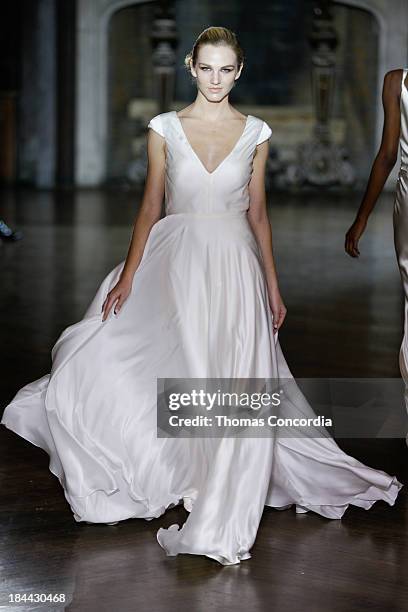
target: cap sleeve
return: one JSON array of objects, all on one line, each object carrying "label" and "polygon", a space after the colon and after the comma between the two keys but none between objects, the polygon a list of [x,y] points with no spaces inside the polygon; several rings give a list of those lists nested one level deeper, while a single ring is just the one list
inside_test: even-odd
[{"label": "cap sleeve", "polygon": [[161,115],[156,115],[156,116],[152,118],[149,122],[147,128],[151,128],[161,136],[164,137],[163,123],[162,120]]},{"label": "cap sleeve", "polygon": [[258,145],[259,144],[270,138],[271,134],[272,134],[272,130],[269,126],[265,121],[263,121],[263,125],[256,144]]}]

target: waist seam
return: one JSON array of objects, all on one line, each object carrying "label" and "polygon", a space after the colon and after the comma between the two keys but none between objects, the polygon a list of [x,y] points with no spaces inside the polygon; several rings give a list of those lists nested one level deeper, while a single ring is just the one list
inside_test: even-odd
[{"label": "waist seam", "polygon": [[220,213],[211,213],[187,211],[185,212],[171,212],[166,214],[166,216],[181,215],[191,216],[198,217],[222,217],[241,216],[246,215],[247,211],[246,210],[242,211],[235,211]]}]

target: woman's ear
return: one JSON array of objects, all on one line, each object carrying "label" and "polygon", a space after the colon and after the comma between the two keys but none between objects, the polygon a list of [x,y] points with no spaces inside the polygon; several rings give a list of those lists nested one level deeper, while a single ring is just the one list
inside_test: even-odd
[{"label": "woman's ear", "polygon": [[189,62],[191,75],[195,78],[197,78],[197,74],[196,71],[193,66],[192,62],[191,58]]}]

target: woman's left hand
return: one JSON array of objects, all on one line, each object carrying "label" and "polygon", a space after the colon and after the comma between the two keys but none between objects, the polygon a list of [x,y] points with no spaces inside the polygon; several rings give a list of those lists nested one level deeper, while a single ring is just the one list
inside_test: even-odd
[{"label": "woman's left hand", "polygon": [[282,325],[287,313],[287,310],[284,304],[280,294],[279,289],[276,288],[268,292],[269,296],[269,301],[273,316],[273,333],[275,334]]}]

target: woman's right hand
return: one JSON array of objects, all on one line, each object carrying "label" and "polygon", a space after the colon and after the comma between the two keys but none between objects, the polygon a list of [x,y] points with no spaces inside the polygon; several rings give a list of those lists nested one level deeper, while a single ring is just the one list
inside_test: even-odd
[{"label": "woman's right hand", "polygon": [[132,281],[124,279],[120,279],[117,283],[108,293],[102,306],[102,321],[105,321],[113,305],[115,304],[114,311],[115,314],[118,314],[123,304],[129,295],[131,291],[132,287]]},{"label": "woman's right hand", "polygon": [[358,243],[366,227],[367,221],[363,219],[357,218],[347,232],[345,238],[345,251],[352,257],[357,257],[361,254],[358,248]]}]

